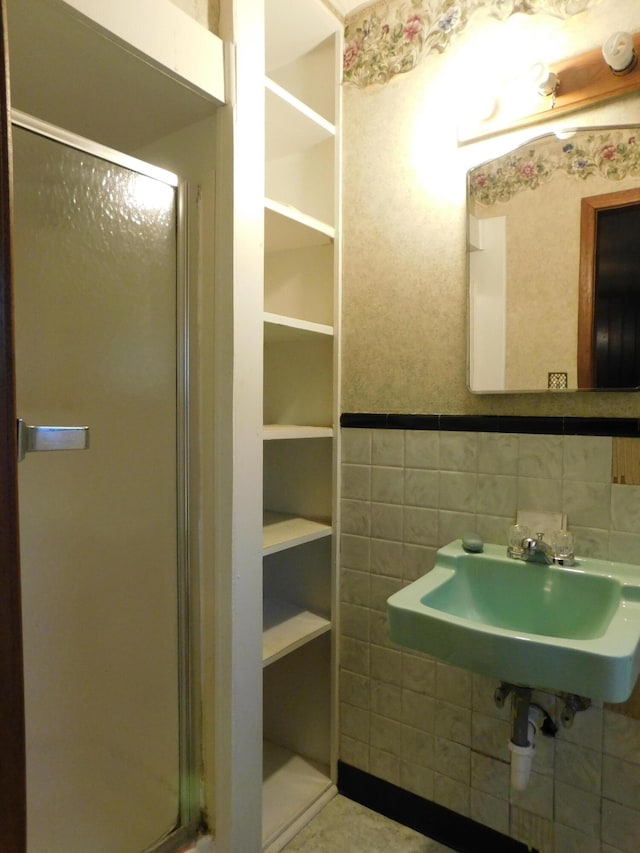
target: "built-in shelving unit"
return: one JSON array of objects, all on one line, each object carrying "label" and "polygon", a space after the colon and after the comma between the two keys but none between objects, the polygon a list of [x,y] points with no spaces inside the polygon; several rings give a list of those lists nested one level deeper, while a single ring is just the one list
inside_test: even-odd
[{"label": "built-in shelving unit", "polygon": [[335,582],[334,483],[337,404],[335,385],[338,339],[337,322],[339,266],[337,217],[339,84],[342,24],[321,0],[265,0],[266,56],[265,115],[264,404],[263,651],[264,693],[263,849],[278,851],[335,791],[333,631]]}]

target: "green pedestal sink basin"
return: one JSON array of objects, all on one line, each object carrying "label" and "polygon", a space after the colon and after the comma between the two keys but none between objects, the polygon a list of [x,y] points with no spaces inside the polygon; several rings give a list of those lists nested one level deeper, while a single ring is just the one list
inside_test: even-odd
[{"label": "green pedestal sink basin", "polygon": [[571,568],[508,558],[505,546],[485,544],[483,553],[466,553],[459,539],[439,550],[434,569],[387,599],[390,638],[396,643],[453,664],[514,684],[571,693],[602,701],[623,702],[630,696],[640,670],[640,566],[580,557]]}]

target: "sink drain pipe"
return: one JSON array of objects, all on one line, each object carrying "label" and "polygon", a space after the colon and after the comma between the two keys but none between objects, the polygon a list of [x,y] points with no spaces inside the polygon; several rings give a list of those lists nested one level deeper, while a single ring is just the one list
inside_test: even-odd
[{"label": "sink drain pipe", "polygon": [[512,736],[509,742],[509,748],[511,755],[511,771],[510,776],[511,786],[514,790],[523,791],[528,785],[533,757],[535,750],[535,737],[544,720],[544,711],[539,707],[531,704],[532,689],[523,687],[513,687],[512,704]]}]

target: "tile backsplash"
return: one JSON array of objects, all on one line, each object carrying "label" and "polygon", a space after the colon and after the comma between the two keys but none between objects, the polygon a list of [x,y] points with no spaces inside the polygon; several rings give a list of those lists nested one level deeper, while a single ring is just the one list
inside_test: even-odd
[{"label": "tile backsplash", "polygon": [[[495,681],[400,648],[389,642],[386,623],[386,597],[433,567],[437,549],[467,530],[476,530],[484,540],[504,545],[518,508],[566,512],[570,529],[576,534],[576,554],[640,564],[640,485],[612,483],[613,438],[605,436],[556,435],[434,430],[348,428],[342,430],[341,534],[341,605],[340,760],[460,813],[546,853],[640,853],[640,721],[611,706],[595,705],[577,715],[571,728],[560,727],[555,739],[538,736],[531,780],[524,793],[509,789],[509,709],[494,706]],[[558,720],[557,697],[538,691],[533,697]]]}]

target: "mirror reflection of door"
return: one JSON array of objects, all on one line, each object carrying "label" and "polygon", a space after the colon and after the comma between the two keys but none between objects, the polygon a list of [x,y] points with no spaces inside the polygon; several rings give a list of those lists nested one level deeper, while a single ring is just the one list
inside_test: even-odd
[{"label": "mirror reflection of door", "polygon": [[578,338],[578,387],[583,388],[624,389],[640,387],[640,240],[640,190],[634,189],[584,198],[581,207],[581,237]]}]

